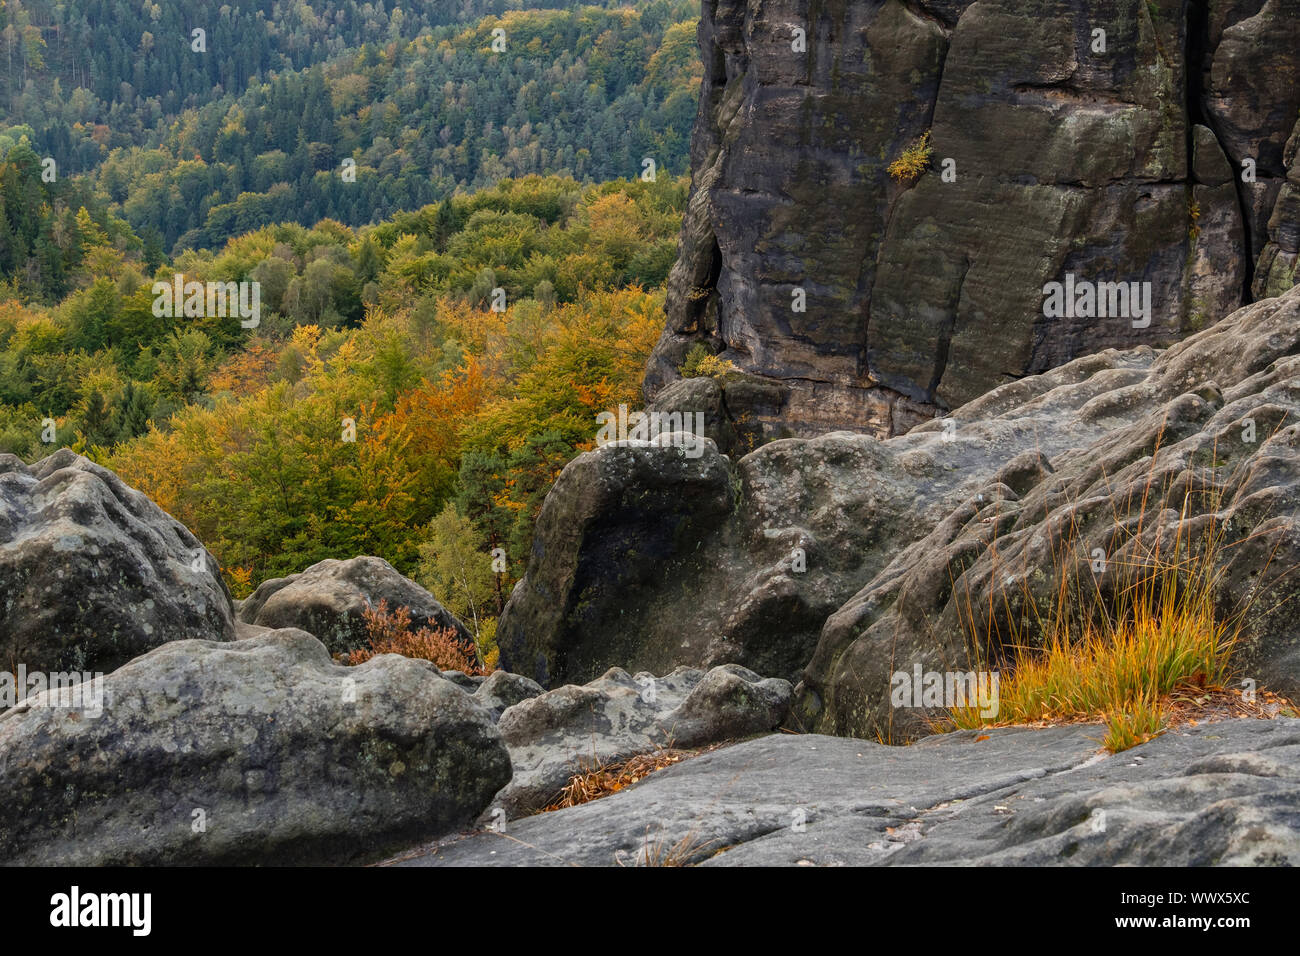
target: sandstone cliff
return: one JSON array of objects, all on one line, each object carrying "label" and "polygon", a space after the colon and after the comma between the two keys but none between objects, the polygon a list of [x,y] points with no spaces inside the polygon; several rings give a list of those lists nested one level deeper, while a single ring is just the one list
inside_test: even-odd
[{"label": "sandstone cliff", "polygon": [[[1300,104],[1300,0],[704,0],[699,37],[706,69],[692,151],[693,183],[678,262],[670,279],[667,327],[647,369],[646,398],[656,398],[698,342],[750,374],[722,397],[730,418],[764,438],[813,435],[844,428],[888,436],[1010,381],[1107,348],[1169,345],[1259,296],[1279,293],[1295,281],[1300,235],[1300,179],[1293,133]],[[1070,273],[1085,281],[1150,282],[1153,309],[1149,327],[1135,328],[1129,317],[1044,319],[1042,289]],[[887,167],[928,131],[933,149],[930,170],[914,182],[897,182]]]}]

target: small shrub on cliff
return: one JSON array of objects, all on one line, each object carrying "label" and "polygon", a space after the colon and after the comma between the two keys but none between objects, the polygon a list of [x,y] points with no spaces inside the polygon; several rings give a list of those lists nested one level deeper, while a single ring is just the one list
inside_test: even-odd
[{"label": "small shrub on cliff", "polygon": [[724,360],[713,354],[709,350],[703,343],[698,343],[690,349],[685,360],[679,370],[683,378],[692,378],[703,377],[720,378],[731,372],[738,371],[737,367],[729,360]]},{"label": "small shrub on cliff", "polygon": [[930,166],[933,150],[930,141],[930,131],[927,130],[924,134],[905,150],[888,168],[889,173],[899,184],[908,185],[914,184]]},{"label": "small shrub on cliff", "polygon": [[351,651],[348,661],[349,665],[358,665],[380,654],[395,653],[403,656],[431,661],[441,670],[458,670],[470,675],[484,675],[490,672],[479,661],[473,645],[458,638],[455,630],[451,628],[431,629],[427,627],[412,630],[409,607],[400,607],[389,613],[386,600],[381,600],[378,607],[367,607],[363,613],[370,647]]}]

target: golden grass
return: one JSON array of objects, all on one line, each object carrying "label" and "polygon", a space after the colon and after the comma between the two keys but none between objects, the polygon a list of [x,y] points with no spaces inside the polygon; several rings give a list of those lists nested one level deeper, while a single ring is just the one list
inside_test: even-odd
[{"label": "golden grass", "polygon": [[[1192,702],[1223,702],[1233,676],[1231,661],[1252,599],[1224,614],[1216,598],[1225,591],[1223,577],[1229,545],[1215,517],[1222,504],[1222,492],[1212,485],[1184,495],[1173,541],[1161,546],[1161,534],[1144,535],[1151,482],[1147,483],[1135,531],[1128,532],[1129,558],[1119,565],[1109,598],[1103,596],[1098,577],[1071,560],[1066,546],[1057,548],[1054,573],[1055,591],[1048,612],[1041,616],[1026,583],[1024,606],[1030,609],[1032,626],[1017,624],[1016,614],[1008,614],[1012,633],[998,642],[1006,672],[1001,674],[996,717],[983,717],[975,705],[950,708],[938,729],[971,729],[994,725],[1043,725],[1100,721],[1106,726],[1105,748],[1114,753],[1136,746],[1163,732],[1172,722],[1194,722]],[[980,620],[991,640],[998,638],[992,607],[977,610],[967,594],[962,626],[978,649]],[[1295,705],[1269,694],[1276,706],[1237,708],[1258,716],[1270,716]],[[1204,531],[1190,535],[1191,502],[1201,496]]]}]

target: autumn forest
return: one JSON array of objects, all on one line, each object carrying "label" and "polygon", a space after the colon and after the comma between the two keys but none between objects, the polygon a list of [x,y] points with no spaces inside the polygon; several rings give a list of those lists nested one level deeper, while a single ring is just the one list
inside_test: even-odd
[{"label": "autumn forest", "polygon": [[[476,624],[482,652],[491,653],[493,619],[527,564],[533,522],[545,493],[568,460],[593,446],[598,413],[636,400],[646,359],[662,327],[663,286],[676,254],[700,70],[694,38],[698,4],[677,0],[627,5],[534,4],[524,13],[488,1],[406,7],[339,0],[173,4],[2,0],[0,44],[8,66],[0,111],[0,449],[33,461],[64,445],[108,466],[195,532],[216,558],[234,595],[328,557],[381,556],[443,598],[449,609]],[[251,328],[227,316],[159,316],[153,283],[182,281],[258,284],[261,310]],[[259,45],[231,44],[240,35],[258,35]]]}]

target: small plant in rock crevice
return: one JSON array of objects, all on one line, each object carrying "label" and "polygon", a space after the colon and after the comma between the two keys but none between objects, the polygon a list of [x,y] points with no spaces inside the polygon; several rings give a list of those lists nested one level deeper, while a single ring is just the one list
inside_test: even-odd
[{"label": "small plant in rock crevice", "polygon": [[888,173],[898,183],[909,186],[915,183],[930,167],[933,150],[930,141],[930,131],[928,130],[909,146],[888,168]]}]

